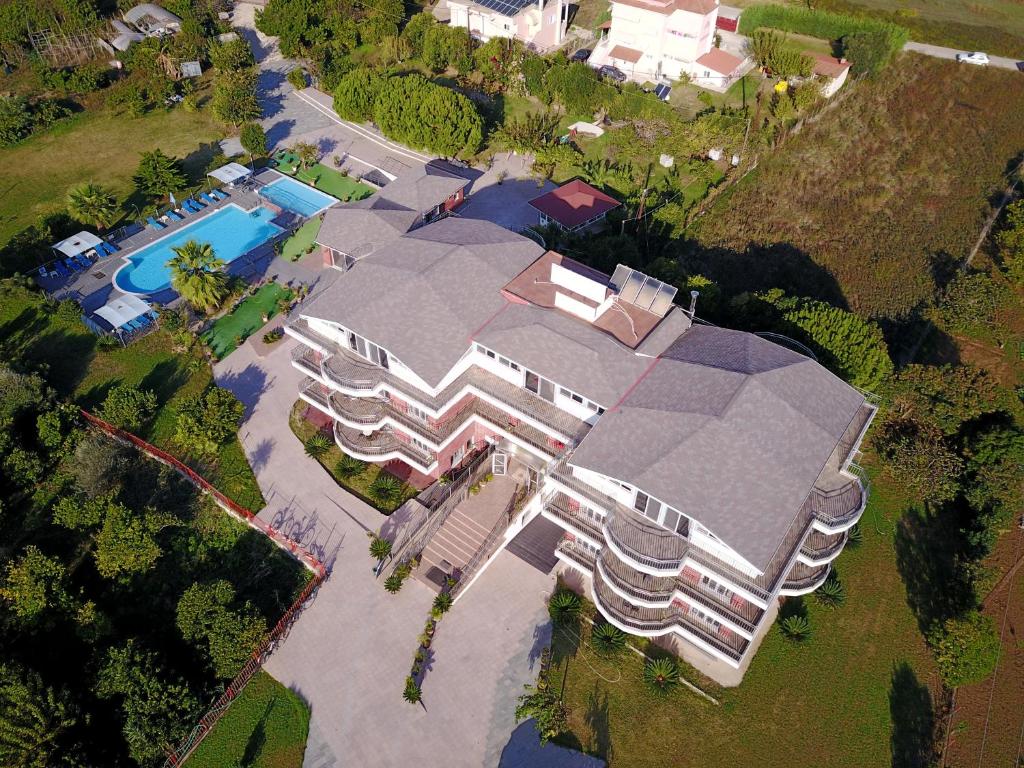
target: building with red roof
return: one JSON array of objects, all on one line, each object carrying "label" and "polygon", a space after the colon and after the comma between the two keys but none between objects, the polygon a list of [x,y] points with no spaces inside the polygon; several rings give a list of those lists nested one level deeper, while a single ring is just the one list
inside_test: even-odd
[{"label": "building with red roof", "polygon": [[621,205],[619,201],[590,185],[578,179],[567,183],[545,194],[531,200],[529,204],[539,212],[540,225],[556,224],[563,231],[572,232],[584,229],[594,225],[603,220],[609,211],[613,210]]}]

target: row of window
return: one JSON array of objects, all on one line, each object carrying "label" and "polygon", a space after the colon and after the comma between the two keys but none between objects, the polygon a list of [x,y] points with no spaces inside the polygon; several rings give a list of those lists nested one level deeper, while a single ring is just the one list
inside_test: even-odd
[{"label": "row of window", "polygon": [[[480,344],[476,344],[474,349],[478,352],[496,361],[501,365],[517,372],[524,371],[524,387],[529,391],[554,404],[556,387],[555,383],[530,370],[521,368],[519,364],[500,355]],[[561,386],[557,387],[559,394],[589,408],[599,414],[603,414],[606,410],[597,404],[566,388]]]}]

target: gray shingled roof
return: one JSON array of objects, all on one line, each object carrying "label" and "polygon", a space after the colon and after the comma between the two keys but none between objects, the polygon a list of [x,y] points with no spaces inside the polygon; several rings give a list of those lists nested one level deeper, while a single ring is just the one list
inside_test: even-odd
[{"label": "gray shingled roof", "polygon": [[512,304],[496,316],[475,336],[475,340],[529,368],[533,371],[606,407],[614,405],[652,362],[652,358],[638,355],[608,334],[594,328],[584,321],[553,310],[526,304]]},{"label": "gray shingled roof", "polygon": [[406,233],[419,221],[420,217],[416,212],[403,210],[369,210],[347,206],[330,208],[326,211],[319,231],[316,238],[317,243],[358,258],[366,255]]},{"label": "gray shingled roof", "polygon": [[301,315],[337,322],[384,347],[434,387],[467,350],[473,333],[506,304],[500,289],[544,252],[530,240],[489,222],[449,217],[416,230],[392,242],[358,263],[303,308]]},{"label": "gray shingled roof", "polygon": [[570,463],[632,484],[700,522],[758,569],[766,568],[831,453],[865,398],[814,361],[751,334],[699,325],[683,333],[616,408],[606,413],[573,453]]},{"label": "gray shingled roof", "polygon": [[383,200],[393,204],[423,214],[428,213],[461,189],[469,185],[469,180],[446,170],[435,161],[405,171],[376,194],[352,204],[355,208],[378,208]]}]

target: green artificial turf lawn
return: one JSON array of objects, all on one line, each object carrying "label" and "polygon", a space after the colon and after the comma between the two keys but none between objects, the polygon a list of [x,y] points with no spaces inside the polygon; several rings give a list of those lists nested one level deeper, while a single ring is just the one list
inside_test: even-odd
[{"label": "green artificial turf lawn", "polygon": [[307,169],[301,169],[295,174],[296,178],[344,202],[356,201],[367,197],[373,194],[374,189],[352,178],[319,163]]},{"label": "green artificial turf lawn", "polygon": [[265,324],[263,317],[271,318],[278,313],[278,302],[283,298],[290,299],[293,295],[291,290],[276,283],[269,283],[260,288],[256,293],[246,299],[231,312],[215,321],[211,328],[206,331],[202,337],[217,358],[221,360],[237,348],[239,339],[243,340]]},{"label": "green artificial turf lawn", "polygon": [[294,261],[302,257],[313,244],[318,233],[322,222],[319,218],[313,218],[306,222],[290,237],[283,243],[281,254],[283,258]]},{"label": "green artificial turf lawn", "polygon": [[310,710],[300,697],[261,670],[250,682],[188,759],[186,764],[192,768],[226,768],[230,766],[245,766],[249,768],[301,768],[308,733]]}]

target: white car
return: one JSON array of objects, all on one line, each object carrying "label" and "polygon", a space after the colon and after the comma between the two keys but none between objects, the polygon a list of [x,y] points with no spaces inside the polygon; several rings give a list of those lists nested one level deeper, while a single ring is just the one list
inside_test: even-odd
[{"label": "white car", "polygon": [[980,52],[969,52],[965,53],[956,54],[956,62],[967,63],[976,65],[985,66],[989,64],[989,58],[986,53]]}]

